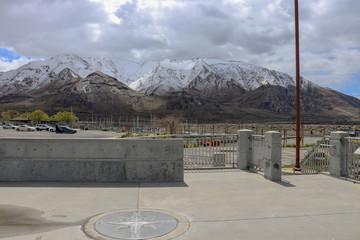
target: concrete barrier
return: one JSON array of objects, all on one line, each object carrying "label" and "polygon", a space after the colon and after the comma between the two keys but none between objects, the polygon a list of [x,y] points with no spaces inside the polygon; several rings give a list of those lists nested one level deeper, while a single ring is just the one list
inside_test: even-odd
[{"label": "concrete barrier", "polygon": [[155,140],[115,139],[9,139],[2,138],[0,141],[0,181],[65,181],[86,182],[135,182],[158,181],[184,181],[183,156],[183,141],[180,139]]}]

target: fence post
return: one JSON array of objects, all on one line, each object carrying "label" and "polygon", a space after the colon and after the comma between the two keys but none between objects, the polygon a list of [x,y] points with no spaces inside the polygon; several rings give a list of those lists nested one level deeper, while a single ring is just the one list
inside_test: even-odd
[{"label": "fence post", "polygon": [[335,131],[337,132],[331,132],[330,137],[330,146],[331,144],[330,151],[330,175],[336,177],[347,176],[347,168],[346,162],[347,160],[345,155],[346,151],[346,148],[345,137],[349,137],[347,132],[339,131]]},{"label": "fence post", "polygon": [[276,131],[270,131],[265,133],[265,141],[264,158],[265,162],[264,173],[264,177],[272,181],[281,181],[281,133]]},{"label": "fence post", "polygon": [[237,132],[238,136],[238,150],[237,154],[238,160],[237,158],[238,164],[238,168],[242,170],[248,170],[252,161],[252,135],[255,133],[251,130],[243,129],[245,130],[240,130]]}]

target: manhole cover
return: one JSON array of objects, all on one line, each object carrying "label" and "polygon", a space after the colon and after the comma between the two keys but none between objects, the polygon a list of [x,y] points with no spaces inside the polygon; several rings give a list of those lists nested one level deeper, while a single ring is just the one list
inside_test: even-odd
[{"label": "manhole cover", "polygon": [[187,230],[189,226],[188,221],[184,217],[161,210],[126,210],[124,211],[119,211],[101,214],[90,219],[85,225],[84,229],[87,234],[96,239],[120,239],[125,240],[148,239],[168,239],[173,238],[181,234]]}]

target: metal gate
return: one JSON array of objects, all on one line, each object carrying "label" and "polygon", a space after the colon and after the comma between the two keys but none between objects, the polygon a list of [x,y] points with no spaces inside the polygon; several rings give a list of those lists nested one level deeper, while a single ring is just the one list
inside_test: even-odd
[{"label": "metal gate", "polygon": [[347,137],[346,139],[345,137],[346,143],[346,149],[345,153],[346,155],[344,159],[345,159],[345,170],[348,177],[352,179],[359,180],[360,174],[360,138],[358,137]]},{"label": "metal gate", "polygon": [[227,134],[225,135],[182,135],[184,142],[184,165],[185,169],[198,168],[224,167],[233,168],[237,167],[237,156],[236,158],[238,136],[235,134]]},{"label": "metal gate", "polygon": [[330,136],[326,136],[319,141],[317,143],[307,155],[301,162],[300,167],[301,165],[301,174],[307,175],[310,174],[317,174],[323,172],[327,172],[329,171],[330,161]]},{"label": "metal gate", "polygon": [[264,138],[266,137],[263,135],[252,135],[252,157],[253,157],[250,168],[255,171],[259,171],[263,172],[265,161],[264,163],[265,142]]}]

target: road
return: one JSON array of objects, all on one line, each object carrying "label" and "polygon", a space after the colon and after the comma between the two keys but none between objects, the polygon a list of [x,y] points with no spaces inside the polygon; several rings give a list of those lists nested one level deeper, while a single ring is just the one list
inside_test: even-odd
[{"label": "road", "polygon": [[16,131],[12,129],[3,129],[1,126],[0,131],[0,138],[45,138],[54,139],[61,138],[65,139],[72,138],[100,138],[98,139],[115,138],[121,136],[121,133],[111,132],[98,131],[90,130],[86,131],[77,129],[78,132],[74,134],[57,134],[53,132],[44,131],[26,132],[22,132]]}]

